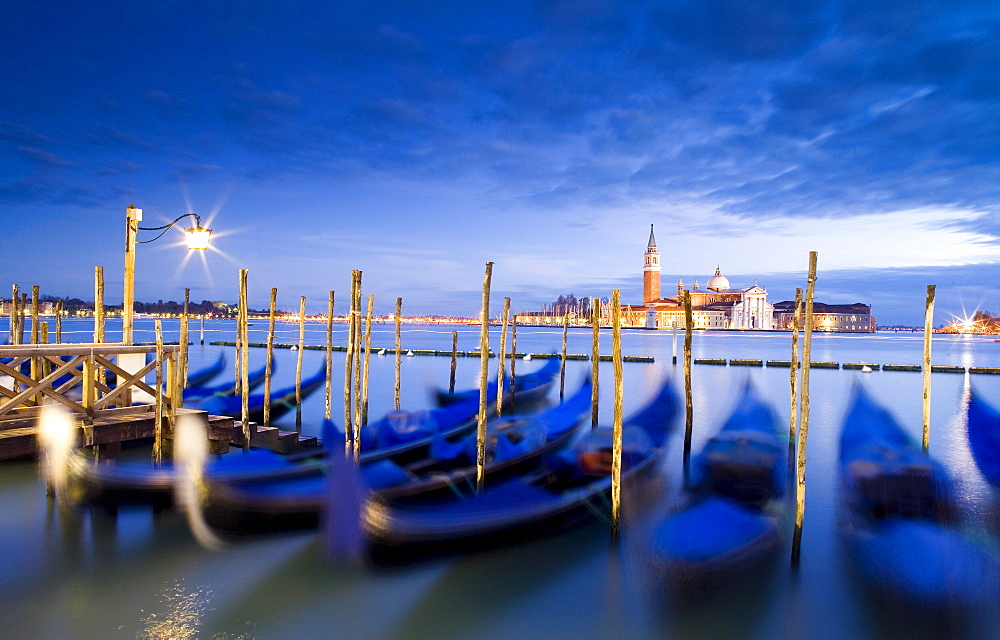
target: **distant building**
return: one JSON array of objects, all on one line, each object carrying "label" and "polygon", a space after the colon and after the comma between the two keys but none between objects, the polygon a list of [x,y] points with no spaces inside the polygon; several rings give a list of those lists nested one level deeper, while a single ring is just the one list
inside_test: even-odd
[{"label": "distant building", "polygon": [[[841,305],[813,302],[813,330],[827,332],[853,332],[866,333],[875,332],[877,327],[876,319],[871,313],[871,307],[862,303],[845,304]],[[786,330],[792,330],[794,315],[794,301],[783,301],[774,304],[775,328]]]},{"label": "distant building", "polygon": [[[708,280],[705,289],[701,289],[696,279],[690,291],[693,329],[752,329],[769,330],[773,328],[773,317],[772,306],[767,304],[767,291],[755,282],[752,286],[734,289],[718,267],[714,275]],[[685,324],[683,280],[677,282],[677,297],[661,297],[660,285],[661,268],[652,225],[644,257],[643,282],[643,305],[622,305],[623,325],[653,329],[683,328]]]}]

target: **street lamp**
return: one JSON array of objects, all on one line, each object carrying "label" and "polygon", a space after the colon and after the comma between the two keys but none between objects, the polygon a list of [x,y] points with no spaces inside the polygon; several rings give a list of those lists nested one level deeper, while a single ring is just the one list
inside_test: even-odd
[{"label": "street lamp", "polygon": [[[194,250],[207,250],[212,230],[202,227],[200,216],[194,213],[183,214],[168,224],[158,227],[141,227],[137,225],[142,219],[142,210],[131,204],[127,209],[127,225],[125,259],[123,318],[123,343],[128,346],[133,344],[134,287],[135,271],[135,245],[153,242],[161,237],[180,220],[189,217],[195,217],[195,224],[193,228],[184,230],[185,238],[188,248]],[[162,231],[159,235],[149,240],[141,241],[136,240],[138,231]]]}]

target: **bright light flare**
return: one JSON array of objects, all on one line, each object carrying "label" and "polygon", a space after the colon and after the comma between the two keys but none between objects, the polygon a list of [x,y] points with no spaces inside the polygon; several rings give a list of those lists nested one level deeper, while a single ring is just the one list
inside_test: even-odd
[{"label": "bright light flare", "polygon": [[47,404],[42,407],[39,422],[38,436],[41,452],[41,473],[46,484],[59,500],[63,500],[68,482],[70,460],[76,443],[77,429],[76,423],[66,408],[58,404]]},{"label": "bright light flare", "polygon": [[212,229],[206,228],[197,225],[193,228],[184,230],[185,238],[188,249],[193,250],[208,250],[210,239],[212,233]]}]

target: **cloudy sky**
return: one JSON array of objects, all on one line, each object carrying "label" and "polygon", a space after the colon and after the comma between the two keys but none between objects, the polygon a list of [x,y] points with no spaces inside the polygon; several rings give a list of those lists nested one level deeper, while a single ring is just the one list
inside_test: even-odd
[{"label": "cloudy sky", "polygon": [[819,251],[818,301],[871,303],[881,323],[921,324],[926,285],[938,285],[938,321],[978,308],[1000,312],[1000,7],[994,0],[814,0],[534,1],[198,2],[40,2],[8,5],[0,22],[0,222],[0,286],[40,284],[43,293],[93,298],[93,266],[104,266],[108,302],[120,301],[126,206],[142,207],[145,226],[159,226],[190,210],[211,221],[215,251],[187,257],[175,233],[138,249],[137,298],[178,300],[188,286],[194,299],[236,300],[239,268],[249,268],[251,305],[266,306],[271,286],[279,287],[279,304],[291,310],[305,294],[311,311],[322,311],[331,288],[344,310],[352,269],[361,269],[378,311],[390,311],[399,295],[409,313],[476,314],[486,261],[493,261],[493,300],[509,295],[516,310],[534,309],[564,293],[602,297],[619,288],[625,301],[640,301],[642,256],[651,223],[655,225],[666,292],[677,279],[706,281],[718,264],[735,286],[760,282],[774,301],[791,299],[805,278],[809,250]]}]

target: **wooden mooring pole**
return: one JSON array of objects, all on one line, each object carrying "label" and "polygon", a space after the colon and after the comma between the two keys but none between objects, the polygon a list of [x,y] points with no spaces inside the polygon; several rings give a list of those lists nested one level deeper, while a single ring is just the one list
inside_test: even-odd
[{"label": "wooden mooring pole", "polygon": [[178,367],[179,378],[182,388],[187,386],[188,374],[189,344],[189,316],[190,288],[185,288],[183,311],[180,321],[180,347]]},{"label": "wooden mooring pole", "polygon": [[154,415],[154,433],[153,464],[157,466],[161,464],[163,456],[163,385],[164,380],[163,367],[164,349],[161,320],[156,318],[155,323],[156,366],[155,371],[156,384]]},{"label": "wooden mooring pole", "polygon": [[559,388],[560,392],[559,396],[561,402],[564,398],[565,384],[565,373],[567,350],[567,343],[569,320],[569,312],[567,309],[564,314],[561,351],[560,374],[560,384]]},{"label": "wooden mooring pole", "polygon": [[683,475],[685,487],[688,483],[690,470],[690,462],[693,428],[693,403],[691,362],[693,334],[693,314],[690,290],[683,290],[683,297],[685,320],[685,335],[683,357],[683,367],[685,398],[685,435],[683,449]]},{"label": "wooden mooring pole", "polygon": [[[491,278],[493,263],[487,261],[484,275],[481,315],[480,352],[479,408],[477,423],[477,493],[482,492],[485,470],[485,455],[487,428],[487,395],[489,344],[489,309]],[[501,402],[502,398],[498,398],[497,403]]]},{"label": "wooden mooring pole", "polygon": [[363,323],[362,310],[362,283],[359,271],[358,285],[355,293],[356,297],[355,308],[356,321],[354,326],[355,336],[354,360],[353,367],[354,376],[353,387],[353,404],[354,412],[353,417],[355,428],[354,450],[356,460],[360,461],[360,444],[362,420],[361,390],[362,380]]},{"label": "wooden mooring pole", "polygon": [[922,412],[923,420],[922,445],[925,452],[929,450],[931,399],[931,374],[932,370],[931,359],[935,294],[936,285],[928,285],[926,297],[924,335],[924,345],[922,369],[923,373],[922,388]]},{"label": "wooden mooring pole", "polygon": [[[455,387],[457,361],[458,331],[452,331],[452,345],[450,369],[449,384],[449,394],[453,394]],[[399,359],[399,347],[397,344],[397,363]]]},{"label": "wooden mooring pole", "polygon": [[362,386],[361,415],[361,422],[362,426],[367,425],[368,419],[368,393],[370,362],[371,342],[371,338],[373,314],[374,294],[369,294],[366,311],[364,341],[364,370]]},{"label": "wooden mooring pole", "polygon": [[805,504],[805,479],[807,444],[809,421],[809,379],[811,360],[811,347],[813,323],[813,306],[816,278],[817,252],[813,251],[809,253],[809,267],[806,290],[801,391],[800,427],[797,442],[796,507],[791,559],[792,565],[797,567],[799,563]]},{"label": "wooden mooring pole", "polygon": [[[500,339],[500,346],[498,368],[498,388],[496,408],[496,412],[497,416],[501,416],[504,393],[504,387],[506,372],[506,343],[510,309],[510,298],[505,296],[504,301],[502,323],[502,329]],[[511,397],[514,391],[512,385],[511,390]]]},{"label": "wooden mooring pole", "polygon": [[239,299],[238,356],[239,384],[241,395],[241,421],[245,448],[249,449],[251,436],[249,420],[248,346],[248,269],[239,269]]},{"label": "wooden mooring pole", "polygon": [[591,317],[592,339],[591,362],[592,390],[592,409],[591,413],[592,423],[592,429],[598,425],[599,415],[599,374],[600,352],[599,340],[600,336],[601,303],[599,299],[595,297],[591,299]]},{"label": "wooden mooring pole", "polygon": [[335,291],[329,291],[328,301],[326,329],[326,341],[325,388],[325,419],[331,420],[332,388],[332,337],[333,321],[334,301]]},{"label": "wooden mooring pole", "polygon": [[613,438],[611,483],[612,489],[612,511],[611,526],[612,536],[617,537],[620,529],[621,493],[622,450],[622,439],[623,417],[622,413],[623,397],[623,378],[621,344],[621,315],[620,290],[612,290],[612,359],[614,370]]},{"label": "wooden mooring pole", "polygon": [[305,335],[306,296],[300,296],[299,319],[299,336],[297,345],[296,374],[295,392],[296,396],[296,431],[301,430],[302,415],[301,417],[302,393],[301,385],[302,381],[302,369]]},{"label": "wooden mooring pole", "polygon": [[63,299],[60,298],[56,303],[55,308],[55,335],[56,343],[62,344],[62,328],[63,306]]},{"label": "wooden mooring pole", "polygon": [[[402,297],[397,297],[394,317],[395,323],[395,349],[394,372],[394,409],[399,411],[400,405],[401,381],[401,329],[402,307]],[[454,364],[452,370],[452,376],[454,376]]]},{"label": "wooden mooring pole", "polygon": [[8,339],[9,343],[13,345],[19,345],[18,339],[19,335],[18,323],[19,317],[19,288],[17,284],[12,284],[12,296],[11,300]]},{"label": "wooden mooring pole", "polygon": [[270,413],[271,379],[273,367],[273,354],[275,323],[277,288],[271,287],[270,298],[268,332],[266,346],[266,360],[265,367],[263,416],[262,418],[264,426],[270,426]]},{"label": "wooden mooring pole", "polygon": [[358,270],[352,272],[351,287],[349,299],[349,309],[347,319],[348,320],[345,361],[344,390],[344,418],[345,440],[345,455],[350,456],[353,448],[354,430],[352,418],[351,389],[353,366],[354,334],[355,310],[357,279]]},{"label": "wooden mooring pole", "polygon": [[795,291],[794,310],[792,328],[792,340],[790,370],[790,412],[789,443],[794,446],[797,434],[798,416],[798,407],[797,386],[799,363],[799,353],[798,336],[801,326],[802,298],[802,289],[797,287]]},{"label": "wooden mooring pole", "polygon": [[[515,355],[517,352],[517,315],[516,312],[512,318],[511,327],[512,342],[511,347],[511,351],[512,355],[510,365],[510,381],[512,389],[515,385],[516,381],[516,365],[517,359]],[[511,411],[516,413],[516,399],[512,393],[511,398]]]}]

